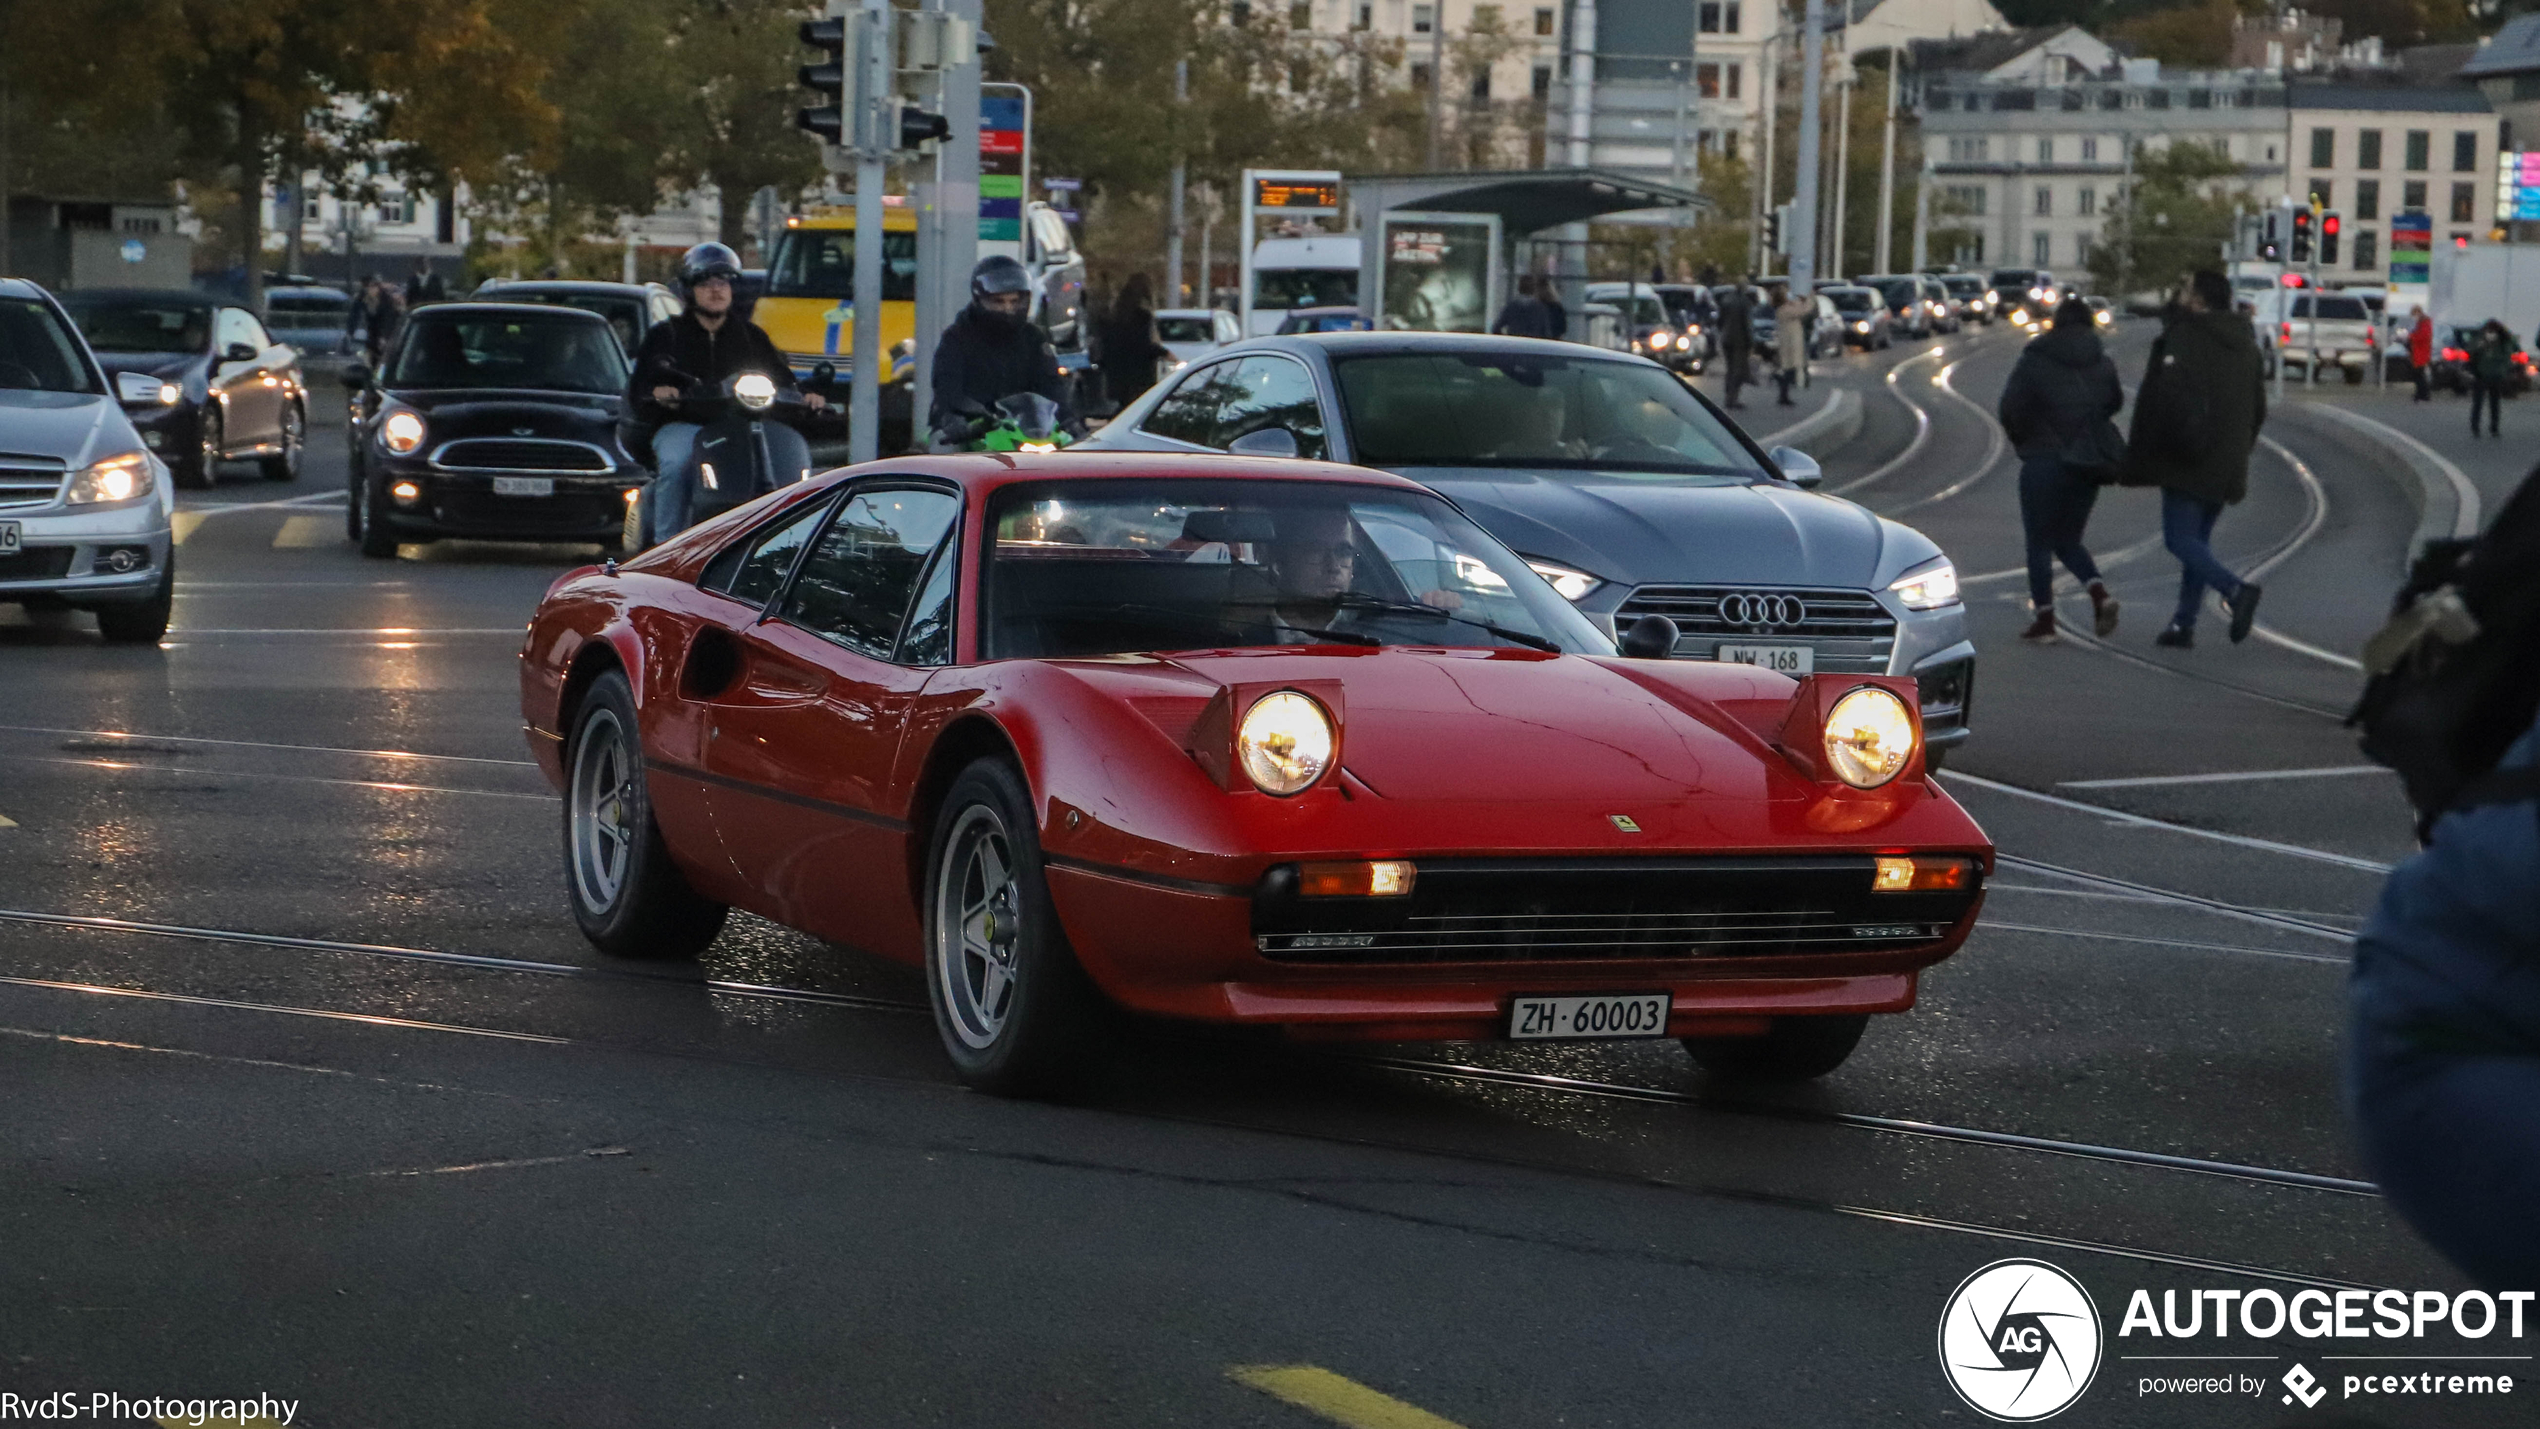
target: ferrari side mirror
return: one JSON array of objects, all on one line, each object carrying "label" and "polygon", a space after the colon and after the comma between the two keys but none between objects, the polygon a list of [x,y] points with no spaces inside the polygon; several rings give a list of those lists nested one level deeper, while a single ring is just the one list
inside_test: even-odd
[{"label": "ferrari side mirror", "polygon": [[1680,632],[1674,621],[1662,615],[1651,614],[1640,617],[1622,632],[1617,648],[1624,657],[1639,659],[1664,659],[1672,657]]}]

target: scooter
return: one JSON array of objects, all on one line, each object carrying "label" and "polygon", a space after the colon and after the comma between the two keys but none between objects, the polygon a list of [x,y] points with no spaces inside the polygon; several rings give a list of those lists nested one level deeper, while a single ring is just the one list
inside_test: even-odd
[{"label": "scooter", "polygon": [[1026,392],[1000,398],[993,413],[968,397],[947,403],[947,420],[938,425],[937,438],[950,450],[997,452],[1051,452],[1073,444],[1075,438],[1060,425],[1061,412],[1057,403],[1040,394]]},{"label": "scooter", "polygon": [[[683,396],[664,413],[668,420],[697,423],[701,428],[688,458],[694,469],[688,524],[696,525],[811,474],[813,464],[804,429],[823,430],[844,424],[836,405],[814,410],[798,396],[785,394],[768,374],[743,371],[716,385],[676,372],[661,375],[661,383],[681,388]],[[628,550],[643,550],[655,486],[676,473],[660,471],[641,499],[629,506],[624,541]],[[817,373],[810,390],[820,390],[826,385]]]}]

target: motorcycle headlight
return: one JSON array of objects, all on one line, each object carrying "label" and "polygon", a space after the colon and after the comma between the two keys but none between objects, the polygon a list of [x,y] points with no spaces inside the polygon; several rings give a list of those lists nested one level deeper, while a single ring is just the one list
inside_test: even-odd
[{"label": "motorcycle headlight", "polygon": [[766,409],[773,403],[776,395],[776,386],[771,378],[762,373],[743,373],[734,380],[734,396],[745,406],[754,410]]},{"label": "motorcycle headlight", "polygon": [[1257,700],[1243,718],[1237,739],[1238,756],[1247,776],[1262,793],[1286,797],[1303,791],[1317,782],[1331,765],[1335,745],[1333,727],[1321,704],[1299,692],[1282,690]]},{"label": "motorcycle headlight", "polygon": [[1941,559],[1910,571],[1891,584],[1890,588],[1910,610],[1930,610],[1958,603],[1960,598],[1958,581],[1951,561]]},{"label": "motorcycle headlight", "polygon": [[79,472],[72,480],[64,500],[69,505],[106,503],[128,500],[148,490],[151,484],[147,456],[143,452],[133,451],[104,458]]},{"label": "motorcycle headlight", "polygon": [[412,411],[399,410],[389,414],[381,425],[381,442],[390,452],[402,455],[415,451],[423,442],[425,435],[425,425],[421,417]]},{"label": "motorcycle headlight", "polygon": [[1847,784],[1864,789],[1881,787],[1904,771],[1915,746],[1913,717],[1896,694],[1879,686],[1863,686],[1839,698],[1827,717],[1823,741],[1829,767]]},{"label": "motorcycle headlight", "polygon": [[1601,580],[1586,573],[1548,562],[1529,560],[1527,566],[1547,581],[1564,599],[1574,603],[1585,598],[1603,584]]}]

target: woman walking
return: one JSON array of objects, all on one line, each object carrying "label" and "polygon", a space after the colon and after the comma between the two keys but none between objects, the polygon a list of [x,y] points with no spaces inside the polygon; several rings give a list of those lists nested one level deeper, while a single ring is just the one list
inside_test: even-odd
[{"label": "woman walking", "polygon": [[2114,478],[2125,445],[2110,421],[2125,399],[2117,372],[2097,334],[2093,312],[2081,298],[2069,298],[2056,310],[2050,331],[2026,345],[2001,398],[1999,417],[2022,460],[2019,490],[2033,618],[2021,638],[2044,644],[2058,639],[2053,603],[2052,562],[2059,558],[2074,577],[2084,582],[2093,607],[2094,629],[2104,639],[2116,631],[2119,611],[2082,539],[2101,483]]},{"label": "woman walking", "polygon": [[1793,384],[1805,384],[1806,376],[1810,321],[1814,315],[1813,301],[1776,284],[1774,315],[1776,326],[1776,381],[1779,388],[1778,405],[1793,406]]},{"label": "woman walking", "polygon": [[1145,272],[1132,273],[1110,304],[1097,333],[1099,360],[1107,393],[1116,405],[1124,407],[1155,384],[1157,360],[1171,355],[1158,339],[1152,304],[1152,288]]}]

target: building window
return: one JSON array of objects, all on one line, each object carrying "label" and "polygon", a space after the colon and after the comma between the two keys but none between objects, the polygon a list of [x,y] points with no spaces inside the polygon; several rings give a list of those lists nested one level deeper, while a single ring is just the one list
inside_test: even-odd
[{"label": "building window", "polygon": [[1717,0],[1705,0],[1698,6],[1698,30],[1702,33],[1719,33],[1722,20],[1722,4]]},{"label": "building window", "polygon": [[1741,84],[1742,64],[1729,61],[1724,70],[1726,97],[1733,100],[1741,98]]},{"label": "building window", "polygon": [[1431,70],[1428,64],[1423,62],[1410,65],[1410,84],[1413,89],[1423,91],[1429,87]]},{"label": "building window", "polygon": [[2477,137],[2476,131],[2456,131],[2454,138],[2452,168],[2455,173],[2476,173]]},{"label": "building window", "polygon": [[2430,131],[2411,130],[2406,132],[2404,166],[2409,172],[2425,172],[2430,166]]},{"label": "building window", "polygon": [[2310,135],[2310,164],[2314,167],[2324,168],[2334,166],[2335,131],[2328,128],[2313,128]]},{"label": "building window", "polygon": [[1532,95],[1535,100],[1548,102],[1553,80],[1553,68],[1548,65],[1535,65],[1532,72]]},{"label": "building window", "polygon": [[2366,171],[2375,171],[2382,167],[2382,132],[2376,129],[2360,130],[2357,137],[2356,167]]},{"label": "building window", "polygon": [[2332,208],[2336,205],[2333,193],[2333,180],[2315,175],[2310,181],[2310,193],[2313,200],[2322,208]]},{"label": "building window", "polygon": [[2094,137],[2086,137],[2080,140],[2081,160],[2085,162],[2095,162],[2098,157],[2098,140]]},{"label": "building window", "polygon": [[1555,35],[1557,27],[1557,11],[1551,8],[1539,7],[1534,10],[1534,35],[1546,37]]},{"label": "building window", "polygon": [[2360,271],[2369,271],[2378,267],[2378,236],[2376,232],[2360,231],[2354,235],[2353,252],[2355,268]]},{"label": "building window", "polygon": [[1696,64],[1696,85],[1700,97],[1707,99],[1721,98],[1721,83],[1720,66],[1716,63],[1702,62]]},{"label": "building window", "polygon": [[1469,99],[1478,104],[1487,104],[1491,98],[1491,73],[1487,67],[1476,68],[1469,89]]},{"label": "building window", "polygon": [[1476,4],[1468,26],[1469,30],[1485,32],[1498,32],[1501,28],[1501,7],[1496,4]]},{"label": "building window", "polygon": [[2075,234],[2074,249],[2076,263],[2085,266],[2089,263],[2092,249],[2092,236],[2086,232]]},{"label": "building window", "polygon": [[1989,161],[1989,137],[1951,137],[1948,142],[1948,154],[1950,161],[1962,163],[1980,163]]},{"label": "building window", "polygon": [[2054,163],[2054,140],[2050,138],[2039,138],[2036,142],[2036,161],[2042,165]]},{"label": "building window", "polygon": [[2041,185],[2034,188],[2033,201],[2033,212],[2035,216],[2053,216],[2052,190],[2051,186]]},{"label": "building window", "polygon": [[2475,220],[2475,186],[2470,183],[2454,183],[2451,187],[2451,222],[2470,222]]},{"label": "building window", "polygon": [[1356,7],[1352,29],[1362,32],[1372,30],[1373,5],[1364,1]]},{"label": "building window", "polygon": [[2357,182],[2354,203],[2354,217],[2359,220],[2375,220],[2379,218],[2379,180],[2363,179]]},{"label": "building window", "polygon": [[2094,187],[2084,186],[2078,190],[2076,210],[2079,215],[2086,217],[2095,216],[2097,212],[2097,192]]},{"label": "building window", "polygon": [[1300,0],[1290,6],[1289,17],[1290,29],[1298,31],[1304,31],[1312,29],[1312,7],[1308,0]]},{"label": "building window", "polygon": [[1728,131],[1723,136],[1721,152],[1726,159],[1733,161],[1738,160],[1740,153],[1740,134],[1735,131]]},{"label": "building window", "polygon": [[412,197],[402,191],[383,194],[378,203],[379,221],[385,224],[402,224],[411,223],[415,217]]},{"label": "building window", "polygon": [[1435,9],[1433,5],[1413,5],[1412,10],[1412,33],[1417,34],[1429,34],[1433,30]]},{"label": "building window", "polygon": [[1729,0],[1725,8],[1724,33],[1737,34],[1742,32],[1741,5],[1740,0]]},{"label": "building window", "polygon": [[1980,185],[1950,185],[1943,188],[1941,196],[1945,211],[1954,215],[1980,217],[1986,215],[1988,189]]},{"label": "building window", "polygon": [[2277,158],[2277,148],[2272,142],[2265,147],[2265,160],[2269,163],[2275,162]]},{"label": "building window", "polygon": [[1247,0],[1232,0],[1229,10],[1230,21],[1235,28],[1244,28],[1248,26],[1251,14],[1251,7]]},{"label": "building window", "polygon": [[2404,181],[2403,186],[2402,211],[2424,211],[2428,204],[2428,184],[2423,181]]},{"label": "building window", "polygon": [[2049,234],[2041,231],[2032,233],[2032,260],[2036,265],[2043,266],[2051,263],[2051,238]]}]

